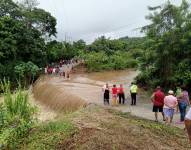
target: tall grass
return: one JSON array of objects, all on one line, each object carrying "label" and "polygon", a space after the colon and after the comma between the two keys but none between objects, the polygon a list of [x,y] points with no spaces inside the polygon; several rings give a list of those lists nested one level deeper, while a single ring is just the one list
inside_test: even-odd
[{"label": "tall grass", "polygon": [[11,86],[9,81],[3,80],[0,84],[1,84],[1,88],[3,91],[4,101],[0,106],[0,144],[1,146],[2,144],[5,149],[17,149],[17,145],[21,142],[22,142],[22,138],[26,137],[28,134],[33,125],[35,120],[34,117],[33,118],[36,109],[30,105],[29,101],[28,92],[27,92],[23,90],[22,89],[20,85],[13,93],[11,90]]}]

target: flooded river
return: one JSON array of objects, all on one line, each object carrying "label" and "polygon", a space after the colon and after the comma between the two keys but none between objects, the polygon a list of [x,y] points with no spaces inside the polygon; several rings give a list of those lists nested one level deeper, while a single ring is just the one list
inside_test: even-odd
[{"label": "flooded river", "polygon": [[[70,80],[66,80],[62,77],[48,76],[41,77],[34,86],[33,90],[33,94],[36,101],[44,104],[47,108],[58,111],[73,111],[92,103],[100,105],[103,105],[103,97],[102,88],[105,83],[109,83],[110,87],[111,86],[116,83],[117,85],[122,84],[124,85],[125,93],[126,97],[128,101],[128,104],[113,108],[125,112],[129,112],[133,115],[151,120],[154,120],[154,115],[152,112],[152,104],[150,100],[150,95],[144,92],[142,92],[139,88],[137,102],[137,106],[130,106],[130,94],[129,92],[130,84],[133,80],[138,74],[139,72],[135,70],[126,70],[124,71],[112,71],[92,73],[76,73],[72,75]],[[174,120],[178,120],[180,114],[175,114]],[[162,117],[160,114],[159,119],[162,123]],[[184,127],[178,124],[178,127],[182,128]],[[47,114],[46,110],[43,114]],[[177,126],[175,123],[174,121],[174,125]]]},{"label": "flooded river", "polygon": [[126,70],[124,71],[109,71],[105,72],[89,73],[82,73],[78,74],[78,73],[72,75],[70,80],[65,80],[61,77],[49,76],[45,76],[40,78],[35,85],[33,90],[34,96],[36,100],[41,102],[56,110],[66,110],[70,111],[75,110],[86,105],[90,103],[95,103],[101,105],[103,104],[103,97],[102,88],[105,83],[109,83],[110,87],[113,84],[123,84],[125,89],[125,93],[129,96],[129,86],[133,79],[137,76],[138,72],[134,70]]}]

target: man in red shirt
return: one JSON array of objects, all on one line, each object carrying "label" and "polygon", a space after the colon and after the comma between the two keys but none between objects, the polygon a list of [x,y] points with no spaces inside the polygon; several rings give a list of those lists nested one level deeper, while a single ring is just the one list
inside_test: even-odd
[{"label": "man in red shirt", "polygon": [[120,84],[120,87],[118,89],[119,103],[120,104],[124,104],[125,102],[125,98],[124,89],[122,84]]},{"label": "man in red shirt", "polygon": [[161,112],[163,117],[163,121],[165,121],[164,113],[163,112],[164,98],[165,96],[160,87],[159,85],[156,89],[156,90],[151,97],[151,101],[153,102],[153,112],[155,112],[155,121],[158,122],[158,112]]}]

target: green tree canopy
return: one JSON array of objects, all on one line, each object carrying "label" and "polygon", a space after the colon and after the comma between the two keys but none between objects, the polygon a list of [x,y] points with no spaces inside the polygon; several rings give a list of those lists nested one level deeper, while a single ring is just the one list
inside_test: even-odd
[{"label": "green tree canopy", "polygon": [[[152,85],[160,84],[166,87],[173,87],[177,82],[181,82],[181,84],[188,84],[191,80],[190,76],[186,74],[191,74],[191,68],[189,64],[191,64],[190,57],[191,51],[190,47],[191,31],[191,13],[189,8],[189,4],[184,0],[180,6],[176,6],[172,4],[168,1],[165,5],[161,6],[153,7],[149,7],[149,9],[152,13],[146,17],[151,23],[150,25],[143,27],[143,32],[145,32],[147,36],[147,41],[145,42],[146,50],[142,58],[143,64],[142,62],[141,68],[143,72],[141,76],[144,77],[145,73],[145,79],[141,77],[140,81],[143,80],[147,80],[148,84]],[[185,75],[188,78],[184,78]]]},{"label": "green tree canopy", "polygon": [[[1,0],[0,3],[0,70],[1,68],[0,75],[1,80],[3,77],[10,78],[11,81],[15,80],[16,76],[13,72],[15,67],[19,64],[31,62],[40,67],[45,65],[47,61],[47,53],[45,41],[43,37],[47,35],[51,36],[56,34],[56,20],[50,13],[36,7],[36,5],[33,6],[34,3],[30,3],[31,5],[23,5],[18,4],[11,0]],[[28,1],[26,0],[23,2]]]}]

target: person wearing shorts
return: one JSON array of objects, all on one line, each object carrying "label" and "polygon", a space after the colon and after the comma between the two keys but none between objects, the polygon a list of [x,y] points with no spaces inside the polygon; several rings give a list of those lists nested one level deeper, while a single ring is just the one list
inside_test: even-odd
[{"label": "person wearing shorts", "polygon": [[163,117],[163,121],[165,121],[164,113],[163,112],[164,98],[165,96],[160,87],[159,85],[156,89],[156,91],[152,94],[151,99],[151,100],[153,103],[153,111],[155,114],[155,121],[158,122],[158,112],[159,112],[161,113]]},{"label": "person wearing shorts", "polygon": [[165,117],[166,123],[168,124],[172,123],[173,117],[176,107],[178,104],[177,98],[174,96],[174,93],[171,89],[168,93],[169,95],[164,98],[164,105],[163,109]]}]

